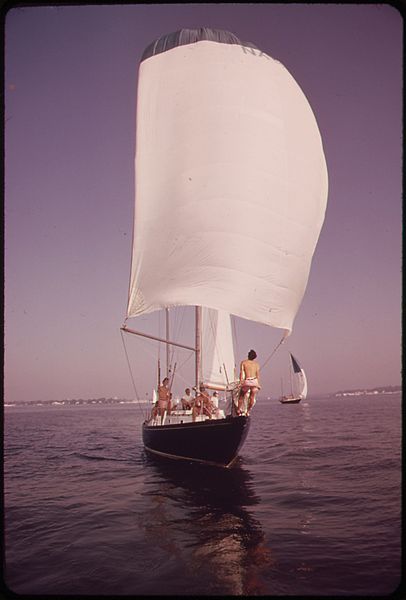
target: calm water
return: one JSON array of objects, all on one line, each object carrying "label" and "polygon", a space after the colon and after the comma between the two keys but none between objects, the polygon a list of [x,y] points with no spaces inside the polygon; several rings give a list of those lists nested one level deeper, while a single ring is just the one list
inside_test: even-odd
[{"label": "calm water", "polygon": [[135,405],[5,409],[5,504],[6,584],[19,594],[176,595],[385,595],[393,592],[400,582],[400,507],[401,403],[399,395],[311,400],[290,406],[261,399],[253,411],[251,431],[235,467],[229,470],[158,462],[144,455],[140,433],[141,414]]}]

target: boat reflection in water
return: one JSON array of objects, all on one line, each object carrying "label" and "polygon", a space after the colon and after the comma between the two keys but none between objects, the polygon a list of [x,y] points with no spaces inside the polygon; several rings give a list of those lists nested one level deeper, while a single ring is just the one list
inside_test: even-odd
[{"label": "boat reflection in water", "polygon": [[253,489],[252,475],[243,467],[243,461],[239,457],[233,469],[228,469],[163,460],[146,454],[146,462],[155,472],[154,483],[160,483],[154,494],[155,502],[160,497],[158,512],[154,510],[154,518],[158,517],[161,538],[166,538],[172,554],[188,573],[193,569],[193,575],[185,583],[184,593],[245,595],[266,593],[262,576],[271,569],[273,561],[260,524],[246,508],[258,504],[260,500]]}]

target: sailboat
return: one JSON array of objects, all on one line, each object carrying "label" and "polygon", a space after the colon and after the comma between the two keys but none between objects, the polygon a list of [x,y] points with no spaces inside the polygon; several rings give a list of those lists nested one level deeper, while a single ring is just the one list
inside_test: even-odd
[{"label": "sailboat", "polygon": [[[143,53],[139,68],[137,100],[135,169],[135,202],[132,259],[127,309],[122,333],[147,337],[174,348],[182,348],[195,353],[195,389],[218,390],[229,400],[226,409],[213,416],[199,414],[195,420],[189,410],[175,410],[160,420],[149,416],[142,425],[142,439],[146,452],[162,457],[230,467],[240,452],[250,427],[250,416],[237,414],[235,409],[240,387],[235,368],[231,315],[281,329],[284,337],[289,335],[307,283],[312,258],[323,222],[327,199],[328,176],[321,138],[315,117],[304,93],[284,66],[249,42],[244,42],[228,31],[200,28],[179,30],[153,41]],[[143,333],[129,326],[129,320],[160,310],[166,314],[182,306],[195,308],[194,344],[187,344],[171,338],[167,319],[166,337]]]},{"label": "sailboat", "polygon": [[307,397],[307,379],[304,371],[295,357],[290,353],[291,365],[290,376],[291,386],[291,395],[281,395],[280,402],[284,404],[296,404]]}]

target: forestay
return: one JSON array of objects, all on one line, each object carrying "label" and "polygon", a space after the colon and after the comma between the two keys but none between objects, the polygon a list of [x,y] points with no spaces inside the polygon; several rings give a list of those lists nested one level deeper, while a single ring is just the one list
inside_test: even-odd
[{"label": "forestay", "polygon": [[312,258],[324,217],[327,198],[327,172],[320,134],[312,109],[297,83],[282,64],[259,50],[238,43],[238,38],[218,35],[215,42],[204,30],[185,30],[195,34],[173,35],[169,43],[163,38],[148,51],[140,65],[137,104],[135,206],[134,242],[127,318],[175,305],[201,305],[290,331],[305,290]]}]

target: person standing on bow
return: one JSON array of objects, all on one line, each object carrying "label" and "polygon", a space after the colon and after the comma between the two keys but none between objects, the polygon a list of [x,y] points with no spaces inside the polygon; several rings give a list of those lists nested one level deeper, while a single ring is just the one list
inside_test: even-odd
[{"label": "person standing on bow", "polygon": [[241,415],[245,413],[248,416],[255,403],[256,394],[260,388],[259,379],[259,375],[260,369],[259,365],[256,361],[257,354],[254,350],[250,350],[248,354],[248,358],[242,361],[240,365],[240,381],[241,389],[238,404],[238,414]]}]

